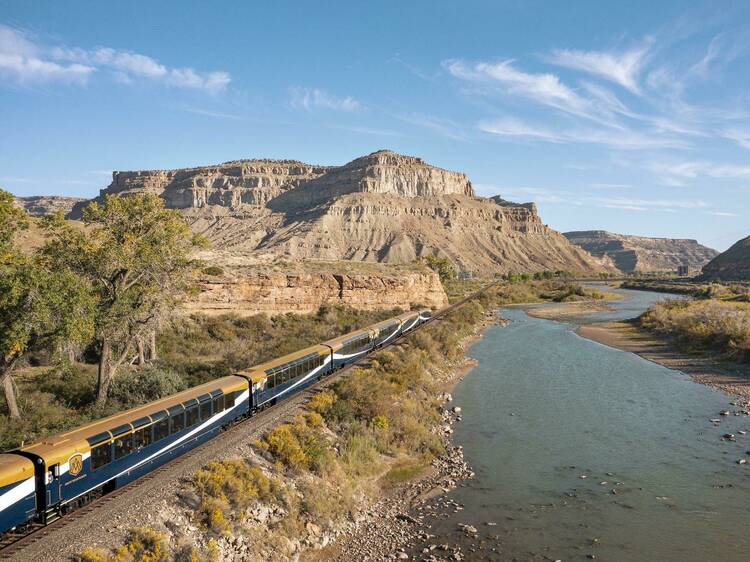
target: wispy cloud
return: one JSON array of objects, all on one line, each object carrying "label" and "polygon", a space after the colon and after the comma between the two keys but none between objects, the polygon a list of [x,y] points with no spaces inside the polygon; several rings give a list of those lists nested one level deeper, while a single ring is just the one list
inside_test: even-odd
[{"label": "wispy cloud", "polygon": [[648,38],[635,48],[623,52],[605,51],[584,51],[568,49],[556,49],[549,55],[545,57],[546,61],[555,65],[592,74],[618,84],[635,94],[640,94],[639,75],[647,59],[653,39]]},{"label": "wispy cloud", "polygon": [[735,142],[740,146],[749,150],[750,150],[750,130],[744,129],[731,128],[723,131],[722,136]]},{"label": "wispy cloud", "polygon": [[361,108],[360,102],[350,96],[343,97],[339,97],[329,93],[324,90],[316,88],[298,87],[296,86],[289,88],[290,100],[290,104],[293,108],[308,111],[313,111],[317,109],[338,110],[336,111],[352,112]]},{"label": "wispy cloud", "polygon": [[544,141],[554,143],[579,143],[603,145],[612,148],[627,150],[635,150],[652,148],[686,148],[690,145],[683,140],[676,138],[646,134],[627,129],[621,130],[611,130],[604,128],[555,129],[527,124],[513,117],[506,117],[487,121],[483,121],[478,124],[478,128],[484,132],[501,137]]},{"label": "wispy cloud", "polygon": [[695,210],[706,209],[710,207],[709,203],[699,200],[678,200],[656,199],[648,199],[621,197],[595,197],[586,199],[589,204],[606,208],[638,211],[661,210]]},{"label": "wispy cloud", "polygon": [[718,163],[707,161],[674,161],[672,162],[652,162],[647,166],[659,175],[667,182],[673,182],[669,185],[682,185],[682,180],[688,180],[702,177],[709,177],[719,179],[750,179],[750,165]]},{"label": "wispy cloud", "polygon": [[450,140],[465,142],[470,140],[469,136],[461,125],[449,119],[418,113],[410,113],[408,114],[394,115],[397,119],[428,130]]},{"label": "wispy cloud", "polygon": [[146,55],[134,52],[102,47],[91,49],[63,46],[46,46],[34,41],[27,32],[0,24],[0,73],[18,85],[28,85],[49,82],[60,82],[72,84],[86,84],[95,73],[104,71],[120,83],[130,84],[139,81],[148,81],[182,89],[196,90],[214,94],[224,91],[231,81],[231,75],[225,71],[200,72],[190,67],[169,67]]},{"label": "wispy cloud", "polygon": [[725,217],[739,217],[740,215],[736,213],[719,211],[711,211],[707,213],[714,216]]}]

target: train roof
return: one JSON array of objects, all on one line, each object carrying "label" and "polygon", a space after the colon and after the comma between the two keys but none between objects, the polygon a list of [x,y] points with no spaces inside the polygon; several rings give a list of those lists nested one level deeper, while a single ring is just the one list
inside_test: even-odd
[{"label": "train roof", "polygon": [[332,347],[339,347],[345,342],[350,339],[361,335],[368,334],[372,335],[373,326],[369,326],[364,328],[350,332],[341,336],[340,336],[327,341],[323,343]]},{"label": "train roof", "polygon": [[319,344],[302,349],[288,354],[276,359],[270,360],[242,371],[237,374],[240,376],[250,377],[253,383],[266,379],[266,371],[273,368],[302,358],[308,355],[317,354],[322,354],[326,355],[330,353],[330,349],[326,345]]},{"label": "train roof", "polygon": [[0,454],[0,488],[7,486],[34,476],[34,464],[30,459],[11,453]]},{"label": "train roof", "polygon": [[369,326],[370,329],[379,329],[394,324],[400,324],[401,322],[400,317],[395,317],[387,319]]},{"label": "train roof", "polygon": [[399,319],[403,321],[404,320],[414,318],[414,317],[419,315],[419,311],[414,310],[416,311],[409,311],[402,314],[397,317]]},{"label": "train roof", "polygon": [[57,435],[49,436],[39,442],[22,448],[23,452],[28,452],[43,458],[47,466],[68,461],[72,454],[87,452],[91,448],[87,438],[103,437],[102,441],[108,440],[112,434],[108,431],[123,426],[152,414],[164,411],[172,407],[207,394],[221,390],[224,394],[238,390],[243,390],[247,388],[247,380],[237,376],[223,377],[164,398],[90,423],[65,433]]}]

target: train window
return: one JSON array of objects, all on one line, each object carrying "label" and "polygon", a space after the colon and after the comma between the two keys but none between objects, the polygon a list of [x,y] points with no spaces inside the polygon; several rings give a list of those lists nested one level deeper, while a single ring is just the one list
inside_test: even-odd
[{"label": "train window", "polygon": [[152,442],[152,429],[150,426],[138,430],[134,432],[133,437],[134,445],[135,449],[140,449],[151,444]]},{"label": "train window", "polygon": [[132,434],[128,434],[117,438],[114,441],[114,455],[115,459],[120,459],[126,456],[132,452],[133,448],[133,438]]},{"label": "train window", "polygon": [[196,424],[199,420],[199,409],[198,405],[189,407],[186,411],[186,424],[188,427]]},{"label": "train window", "polygon": [[214,398],[213,402],[213,406],[214,412],[218,413],[223,411],[224,409],[224,395]]},{"label": "train window", "polygon": [[234,407],[235,403],[236,394],[235,392],[231,392],[225,396],[225,405],[226,409],[228,409]]},{"label": "train window", "polygon": [[108,464],[112,461],[112,450],[111,443],[108,442],[91,449],[91,466],[92,470],[97,469]]},{"label": "train window", "polygon": [[169,435],[169,418],[164,418],[156,423],[154,426],[154,440],[158,441],[165,438]]},{"label": "train window", "polygon": [[182,413],[171,415],[170,418],[170,433],[173,434],[183,430],[185,427],[185,419],[184,412],[180,412]]},{"label": "train window", "polygon": [[200,404],[200,414],[202,420],[206,420],[210,418],[212,414],[211,407],[212,403],[210,399]]}]

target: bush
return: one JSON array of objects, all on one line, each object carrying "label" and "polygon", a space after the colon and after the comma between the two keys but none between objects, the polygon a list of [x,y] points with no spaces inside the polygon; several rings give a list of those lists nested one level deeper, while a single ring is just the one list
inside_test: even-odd
[{"label": "bush", "polygon": [[209,266],[202,269],[202,272],[207,275],[212,276],[221,276],[224,274],[224,270],[221,268],[217,266]]},{"label": "bush", "polygon": [[174,370],[153,366],[138,368],[123,373],[112,381],[109,396],[124,407],[132,407],[156,400],[188,388],[184,381]]},{"label": "bush", "polygon": [[166,540],[166,536],[150,528],[131,528],[125,543],[110,553],[102,549],[85,549],[77,558],[82,562],[169,562],[170,558],[169,547]]}]

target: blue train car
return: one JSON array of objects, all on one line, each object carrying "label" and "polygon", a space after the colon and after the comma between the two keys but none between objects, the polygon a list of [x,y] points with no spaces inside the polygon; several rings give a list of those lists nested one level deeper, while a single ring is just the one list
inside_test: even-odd
[{"label": "blue train car", "polygon": [[332,368],[330,348],[324,345],[316,345],[265,363],[255,366],[248,370],[236,374],[246,378],[252,385],[252,409],[259,409],[271,405],[318,380],[323,376],[331,372]]},{"label": "blue train car", "polygon": [[427,322],[428,320],[432,319],[432,311],[429,309],[425,308],[418,311],[419,313],[419,323],[421,324]]},{"label": "blue train car", "polygon": [[420,322],[420,313],[416,311],[412,311],[402,314],[396,318],[401,322],[400,335],[408,332],[417,326]]},{"label": "blue train car", "polygon": [[42,493],[37,493],[40,520],[47,522],[91,499],[120,487],[214,436],[222,427],[247,414],[250,406],[249,386],[247,379],[230,375],[135,409],[100,420],[64,434],[50,437],[39,443],[20,449],[17,453],[33,460],[36,470],[36,482]]},{"label": "blue train car", "polygon": [[0,454],[0,536],[4,532],[22,526],[29,521],[34,519],[36,515],[36,492],[34,463],[28,459],[13,453]]}]

